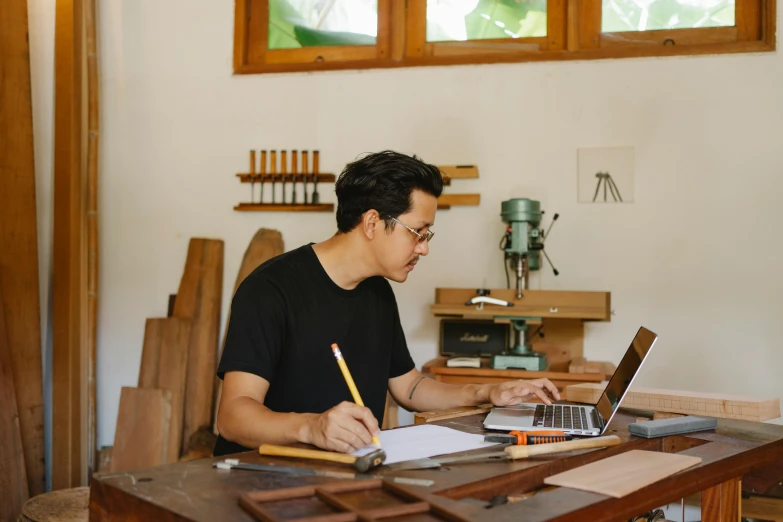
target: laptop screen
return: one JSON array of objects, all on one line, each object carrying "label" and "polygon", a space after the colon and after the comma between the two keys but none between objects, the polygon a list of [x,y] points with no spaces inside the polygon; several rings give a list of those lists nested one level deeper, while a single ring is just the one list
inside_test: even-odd
[{"label": "laptop screen", "polygon": [[595,406],[607,425],[616,411],[653,345],[657,339],[657,335],[641,326],[632,342],[616,369],[599,400]]}]

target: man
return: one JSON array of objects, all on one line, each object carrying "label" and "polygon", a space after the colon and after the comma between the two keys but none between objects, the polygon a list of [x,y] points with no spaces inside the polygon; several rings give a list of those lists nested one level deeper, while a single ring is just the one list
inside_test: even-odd
[{"label": "man", "polygon": [[[387,388],[400,406],[413,411],[429,411],[490,402],[496,405],[515,404],[536,395],[549,405],[549,397],[560,398],[556,388],[549,380],[515,381],[492,385],[449,385],[425,378],[416,370],[408,350],[393,291],[387,279],[404,283],[422,256],[428,255],[436,209],[443,185],[439,169],[414,157],[386,150],[366,156],[347,165],[336,182],[338,232],[324,242],[302,246],[263,263],[242,282],[233,299],[227,339],[217,375],[224,380],[217,422],[220,433],[214,452],[216,456],[248,450],[263,443],[281,444],[304,443],[345,453],[368,446],[381,430]],[[333,342],[339,346],[366,407],[355,404],[331,349]]]}]

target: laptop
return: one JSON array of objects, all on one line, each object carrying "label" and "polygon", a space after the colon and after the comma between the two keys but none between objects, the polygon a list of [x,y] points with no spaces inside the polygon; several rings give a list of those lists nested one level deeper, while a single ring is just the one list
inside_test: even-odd
[{"label": "laptop", "polygon": [[522,403],[517,405],[504,407],[494,407],[484,421],[485,429],[511,431],[560,430],[572,435],[589,436],[598,436],[604,433],[645,360],[657,339],[657,335],[641,326],[634,338],[596,405],[592,406],[579,405],[559,402],[550,406],[534,403]]}]

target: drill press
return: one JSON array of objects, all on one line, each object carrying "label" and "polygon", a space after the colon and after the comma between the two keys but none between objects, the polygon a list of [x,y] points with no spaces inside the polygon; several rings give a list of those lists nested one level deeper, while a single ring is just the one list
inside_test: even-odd
[{"label": "drill press", "polygon": [[[540,269],[542,252],[552,267],[556,277],[559,273],[552,264],[544,249],[544,241],[559,215],[555,214],[549,228],[546,233],[539,228],[543,214],[540,206],[540,202],[526,198],[516,198],[501,202],[501,218],[507,225],[500,247],[504,252],[504,267],[508,282],[508,270],[511,269],[516,274],[516,299],[523,299],[523,290],[529,289],[529,272]],[[531,321],[540,322],[540,317],[499,316],[494,319],[510,320],[516,335],[516,345],[507,353],[495,355],[491,363],[493,368],[500,369],[513,368],[538,371],[547,369],[547,361],[544,354],[533,351],[527,342],[526,335]]]}]

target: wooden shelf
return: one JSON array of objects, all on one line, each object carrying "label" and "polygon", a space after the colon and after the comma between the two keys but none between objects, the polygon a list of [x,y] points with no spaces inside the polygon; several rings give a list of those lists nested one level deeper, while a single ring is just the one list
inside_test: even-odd
[{"label": "wooden shelf", "polygon": [[252,178],[252,183],[260,183],[263,177],[264,183],[278,182],[282,182],[284,179],[287,184],[293,182],[295,176],[297,182],[303,182],[303,176],[307,177],[307,182],[312,184],[314,176],[317,176],[317,183],[328,183],[336,181],[335,175],[330,173],[320,173],[316,174],[310,173],[299,173],[295,174],[289,173],[261,174],[239,173],[235,175],[239,178],[241,183],[250,183]]},{"label": "wooden shelf", "polygon": [[437,207],[439,210],[448,209],[454,206],[478,206],[480,203],[480,194],[442,194],[438,199]]},{"label": "wooden shelf", "polygon": [[479,177],[477,165],[454,165],[452,166],[438,166],[439,169],[444,177],[453,178],[477,178]]},{"label": "wooden shelf", "polygon": [[313,212],[334,212],[334,204],[330,203],[326,204],[274,204],[266,203],[262,204],[256,203],[241,203],[234,208],[235,211],[258,211],[281,212],[302,212],[306,211]]},{"label": "wooden shelf", "polygon": [[429,307],[434,316],[454,316],[468,318],[493,319],[497,317],[534,317],[591,320],[610,321],[610,292],[551,291],[523,290],[523,299],[516,299],[516,289],[492,289],[489,296],[514,303],[513,308],[485,303],[481,310],[475,305],[466,306],[465,303],[476,296],[476,289],[436,288],[435,303]]}]

